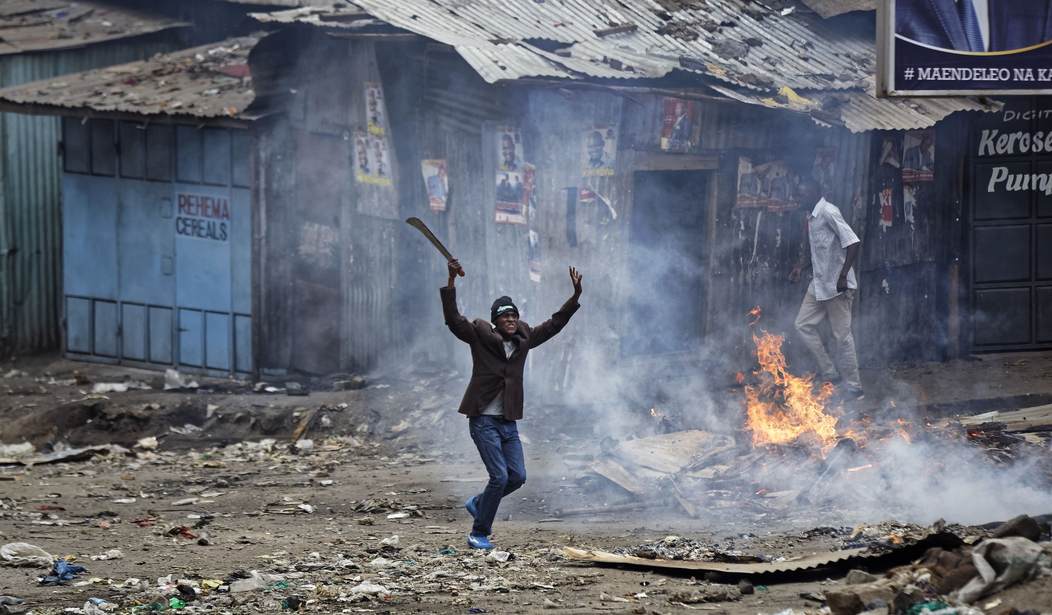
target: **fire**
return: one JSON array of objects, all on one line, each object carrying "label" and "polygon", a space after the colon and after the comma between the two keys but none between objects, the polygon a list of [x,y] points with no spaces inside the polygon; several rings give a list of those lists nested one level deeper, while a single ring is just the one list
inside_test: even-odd
[{"label": "fire", "polygon": [[749,310],[748,314],[752,319],[749,324],[751,326],[756,324],[760,319],[762,315],[762,310],[759,306],[755,306],[750,310]]},{"label": "fire", "polygon": [[745,374],[739,371],[735,375],[735,379],[738,385],[743,385],[745,382]]},{"label": "fire", "polygon": [[825,406],[835,391],[831,385],[823,386],[816,394],[813,389],[813,376],[799,377],[789,373],[786,359],[781,349],[785,337],[763,331],[759,336],[753,335],[760,370],[754,372],[760,384],[745,386],[747,409],[747,428],[751,431],[753,444],[787,444],[795,441],[806,434],[814,434],[821,443],[823,450],[833,447],[837,440],[837,418],[826,413]]},{"label": "fire", "polygon": [[656,408],[651,408],[649,411],[650,416],[657,419],[661,419],[665,417],[665,414],[660,411]]}]

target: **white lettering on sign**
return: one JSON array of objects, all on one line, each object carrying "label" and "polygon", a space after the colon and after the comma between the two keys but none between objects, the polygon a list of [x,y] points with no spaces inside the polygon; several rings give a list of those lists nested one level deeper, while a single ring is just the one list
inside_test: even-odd
[{"label": "white lettering on sign", "polygon": [[230,218],[229,198],[213,196],[182,193],[177,193],[177,202],[176,233],[183,236],[223,242],[228,241]]},{"label": "white lettering on sign", "polygon": [[1032,173],[1012,174],[1007,167],[1000,166],[993,168],[988,185],[988,192],[995,192],[999,187],[1004,190],[1010,192],[1037,190],[1047,195],[1052,195],[1052,174],[1046,173]]},{"label": "white lettering on sign", "polygon": [[1052,131],[1038,131],[1031,133],[1023,131],[1019,131],[1008,133],[1003,133],[998,129],[983,129],[980,135],[978,150],[978,156],[997,156],[1046,152],[1052,154]]}]

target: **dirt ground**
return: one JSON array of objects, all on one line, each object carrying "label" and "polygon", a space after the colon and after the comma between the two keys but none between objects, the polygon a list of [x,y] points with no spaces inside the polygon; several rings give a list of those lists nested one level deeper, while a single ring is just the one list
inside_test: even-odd
[{"label": "dirt ground", "polygon": [[[503,562],[465,546],[468,517],[461,504],[486,481],[454,405],[462,378],[442,372],[370,379],[362,390],[331,391],[331,383],[311,382],[307,398],[257,392],[251,383],[198,378],[199,389],[163,392],[163,374],[41,357],[0,364],[0,443],[30,442],[43,454],[58,445],[118,444],[130,450],[68,463],[0,466],[0,543],[29,542],[56,556],[74,556],[88,571],[64,586],[38,585],[47,568],[0,566],[0,594],[23,597],[36,613],[56,613],[100,597],[126,612],[153,612],[179,594],[180,579],[202,590],[182,611],[239,613],[277,612],[302,600],[306,612],[523,613],[675,613],[699,610],[721,613],[819,612],[822,592],[844,585],[843,570],[802,579],[753,579],[753,592],[739,590],[736,580],[595,566],[567,561],[560,553],[564,545],[613,550],[680,536],[735,554],[788,559],[842,549],[856,528],[833,526],[819,515],[756,521],[715,512],[701,520],[659,509],[580,512],[618,505],[615,498],[582,486],[573,476],[595,446],[596,424],[583,420],[579,432],[547,433],[539,423],[523,422],[530,481],[502,505],[494,542],[511,556]],[[871,412],[905,398],[932,412],[975,412],[1043,403],[1052,396],[1052,355],[1026,353],[865,373]],[[990,612],[1052,611],[1052,586],[1045,579],[1012,588],[984,602]],[[306,435],[313,446],[291,446],[291,433],[315,409],[318,415]],[[94,394],[96,383],[141,382],[150,389]],[[261,588],[242,592],[224,591],[255,571]],[[114,548],[123,552],[118,559],[92,559]],[[159,438],[157,448],[135,444],[149,435]],[[871,519],[876,529],[890,519]],[[723,392],[732,404],[735,390]]]}]

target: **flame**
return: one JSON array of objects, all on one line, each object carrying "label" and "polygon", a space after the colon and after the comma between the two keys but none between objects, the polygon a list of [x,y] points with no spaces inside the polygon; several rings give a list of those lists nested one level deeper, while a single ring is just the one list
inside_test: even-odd
[{"label": "flame", "polygon": [[661,419],[665,417],[665,414],[661,412],[657,409],[652,407],[649,411],[650,416],[651,416],[657,419]]},{"label": "flame", "polygon": [[906,428],[911,424],[900,417],[897,421],[897,432],[900,437],[907,443],[912,443],[912,438]]},{"label": "flame", "polygon": [[743,385],[745,382],[745,377],[744,373],[738,371],[735,376],[735,379],[738,385]]},{"label": "flame", "polygon": [[763,331],[759,336],[753,335],[760,370],[754,372],[760,384],[745,386],[747,409],[746,427],[751,431],[753,445],[792,443],[805,434],[814,434],[821,441],[823,452],[834,446],[837,440],[837,418],[826,413],[824,407],[834,392],[833,386],[826,384],[816,394],[813,390],[813,377],[798,377],[789,372],[786,359],[781,349],[785,337]]},{"label": "flame", "polygon": [[752,319],[749,324],[750,326],[754,325],[759,322],[762,315],[762,310],[759,306],[755,306],[747,313]]}]

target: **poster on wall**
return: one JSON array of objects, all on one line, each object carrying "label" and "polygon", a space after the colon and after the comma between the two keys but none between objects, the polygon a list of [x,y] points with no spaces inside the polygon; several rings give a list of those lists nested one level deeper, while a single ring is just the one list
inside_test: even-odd
[{"label": "poster on wall", "polygon": [[534,187],[535,170],[533,165],[521,162],[516,164],[517,170],[501,171],[497,173],[496,196],[496,205],[495,222],[505,224],[526,224],[528,219],[528,210]]},{"label": "poster on wall", "polygon": [[436,212],[446,211],[448,194],[448,177],[446,159],[426,159],[421,161],[422,172],[431,211]]},{"label": "poster on wall", "polygon": [[524,163],[523,146],[519,130],[514,127],[497,127],[497,135],[496,144],[500,172],[520,172]]},{"label": "poster on wall", "polygon": [[584,131],[583,135],[582,158],[582,177],[598,177],[613,176],[616,160],[618,139],[616,130],[608,125],[597,125]]},{"label": "poster on wall", "polygon": [[694,126],[696,106],[695,102],[676,98],[663,97],[660,146],[661,150],[672,152],[684,152],[689,150],[695,145],[692,141],[694,133]]},{"label": "poster on wall", "polygon": [[354,154],[355,176],[356,181],[363,184],[382,186],[392,186],[390,163],[386,139],[363,132],[358,132],[354,138]]},{"label": "poster on wall", "polygon": [[380,84],[376,82],[365,82],[366,111],[367,127],[369,135],[380,137],[385,137],[385,132],[386,120],[385,116],[386,112],[382,88]]},{"label": "poster on wall", "polygon": [[905,183],[930,182],[934,180],[934,129],[906,131],[903,141],[902,172],[902,181]]},{"label": "poster on wall", "polygon": [[878,3],[879,45],[878,69],[880,94],[894,96],[1040,94],[1052,94],[1052,0],[890,0]]},{"label": "poster on wall", "polygon": [[740,157],[739,161],[738,176],[738,188],[736,208],[765,208],[773,212],[795,209],[798,205],[795,199],[796,176],[784,161],[778,160],[755,165],[750,158]]}]

